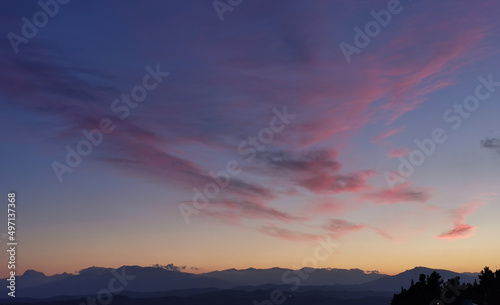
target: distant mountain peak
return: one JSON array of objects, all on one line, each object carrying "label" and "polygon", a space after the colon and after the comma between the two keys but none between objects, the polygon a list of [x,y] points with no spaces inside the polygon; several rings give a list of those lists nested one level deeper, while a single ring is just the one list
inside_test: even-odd
[{"label": "distant mountain peak", "polygon": [[422,266],[417,266],[414,268],[412,269],[423,269],[430,270],[433,268],[430,268]]},{"label": "distant mountain peak", "polygon": [[435,271],[439,273],[439,272],[443,272],[458,273],[450,270],[441,269],[431,268],[422,266],[418,266],[412,269],[407,270],[404,272],[419,272],[426,273]]},{"label": "distant mountain peak", "polygon": [[95,267],[91,267],[80,270],[79,273],[80,275],[84,275],[93,274],[100,275],[105,273],[109,273],[113,268],[97,267],[93,266]]},{"label": "distant mountain peak", "polygon": [[35,270],[29,269],[24,272],[22,276],[25,277],[45,277],[47,276],[43,273]]}]

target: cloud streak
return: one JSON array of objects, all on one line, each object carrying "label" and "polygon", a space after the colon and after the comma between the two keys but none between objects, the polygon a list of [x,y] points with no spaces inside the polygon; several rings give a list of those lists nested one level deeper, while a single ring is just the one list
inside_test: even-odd
[{"label": "cloud streak", "polygon": [[500,139],[494,138],[487,138],[483,140],[482,140],[480,144],[481,147],[483,148],[495,150],[496,152],[500,153]]},{"label": "cloud streak", "polygon": [[478,227],[465,224],[465,218],[470,215],[474,213],[477,209],[483,205],[481,202],[468,202],[463,205],[458,209],[453,212],[453,221],[454,227],[451,229],[440,234],[437,238],[451,240],[468,238],[474,235],[477,228]]},{"label": "cloud streak", "polygon": [[376,191],[364,194],[362,198],[366,200],[371,201],[377,204],[385,204],[412,203],[424,203],[428,201],[431,197],[429,189],[425,188],[415,188],[409,183],[403,183],[391,189],[380,189]]},{"label": "cloud streak", "polygon": [[396,135],[400,133],[404,130],[404,127],[400,127],[393,129],[384,131],[378,135],[371,138],[371,142],[377,144],[384,144],[388,143],[387,139]]},{"label": "cloud streak", "polygon": [[323,226],[324,229],[331,233],[334,237],[339,237],[352,232],[356,232],[361,230],[367,227],[366,225],[360,225],[352,223],[342,219],[331,219],[327,224]]},{"label": "cloud streak", "polygon": [[266,172],[270,169],[279,176],[287,178],[291,182],[312,192],[319,193],[327,193],[334,194],[356,192],[370,187],[367,179],[376,173],[372,170],[367,170],[350,173],[341,173],[342,164],[336,160],[338,153],[332,150],[315,150],[302,154],[295,153],[291,151],[279,150],[281,151],[265,152],[260,154],[258,158],[265,166],[264,171]]},{"label": "cloud streak", "polygon": [[263,234],[278,238],[287,240],[292,241],[307,241],[316,240],[322,237],[321,235],[300,232],[282,228],[279,228],[273,225],[268,225],[267,226],[263,226],[260,230]]}]

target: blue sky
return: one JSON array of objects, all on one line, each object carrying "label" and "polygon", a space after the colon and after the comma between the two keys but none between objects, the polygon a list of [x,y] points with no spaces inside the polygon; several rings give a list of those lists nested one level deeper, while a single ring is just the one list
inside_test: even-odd
[{"label": "blue sky", "polygon": [[[493,254],[500,250],[490,239],[498,233],[498,173],[500,128],[498,124],[500,68],[498,60],[498,3],[491,1],[400,1],[245,1],[218,12],[211,1],[167,1],[49,2],[54,15],[29,38],[23,37],[23,16],[30,22],[44,10],[36,2],[3,2],[1,56],[0,135],[2,160],[0,180],[3,192],[18,192],[19,269],[37,269],[46,273],[71,272],[90,266],[173,264],[198,267],[200,272],[226,268],[289,266],[299,264],[321,238],[333,237],[340,246],[336,254],[321,263],[321,267],[358,268],[394,273],[420,265],[472,272],[497,262]],[[77,145],[85,154],[75,167],[67,163],[67,147],[79,154]],[[94,133],[95,146],[83,135],[99,128],[105,122],[111,123],[114,131]],[[399,168],[401,163],[418,163],[422,160],[407,177]],[[428,155],[414,143],[423,140],[436,148]],[[28,43],[12,44],[13,33]],[[223,170],[230,180],[212,178]],[[378,23],[374,15],[385,17],[386,25]],[[356,52],[346,54],[343,43]]]}]

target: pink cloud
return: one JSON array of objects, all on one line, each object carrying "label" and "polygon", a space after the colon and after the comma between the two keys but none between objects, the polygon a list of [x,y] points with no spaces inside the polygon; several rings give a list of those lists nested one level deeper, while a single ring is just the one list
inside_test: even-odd
[{"label": "pink cloud", "polygon": [[306,207],[304,210],[305,213],[318,214],[332,213],[339,214],[345,211],[346,207],[345,204],[343,204],[339,202],[331,200],[332,201],[326,201]]},{"label": "pink cloud", "polygon": [[[288,240],[298,241],[311,240],[316,240],[322,237],[322,235],[300,232],[282,228],[280,228],[274,225],[268,225],[261,227],[260,231],[264,234]],[[327,235],[329,235],[335,238],[340,238],[340,237],[350,233],[360,231],[368,226],[360,224],[355,224],[342,219],[332,219],[324,225],[317,228],[319,228],[327,231]]]},{"label": "pink cloud", "polygon": [[210,207],[203,211],[203,213],[210,217],[221,220],[227,223],[236,224],[240,223],[241,220],[246,219],[275,220],[286,222],[300,222],[307,221],[309,218],[302,216],[297,216],[267,206],[267,201],[260,200],[256,197],[252,198],[244,199],[241,198],[237,199],[223,199],[210,202]]},{"label": "pink cloud", "polygon": [[[335,135],[338,142],[343,141],[363,127],[380,120],[390,122],[417,108],[428,99],[429,94],[456,84],[453,73],[465,65],[488,56],[479,46],[488,35],[487,19],[479,18],[478,9],[485,4],[474,4],[468,7],[472,14],[457,13],[443,20],[438,10],[424,14],[415,14],[394,33],[389,29],[348,67],[341,56],[332,58],[330,50],[338,49],[338,41],[326,39],[332,21],[317,6],[303,11],[292,7],[264,7],[267,14],[279,13],[279,31],[253,31],[251,21],[234,24],[234,28],[218,31],[195,24],[200,40],[190,40],[189,47],[179,47],[180,53],[173,53],[176,48],[165,48],[171,58],[179,59],[178,77],[170,79],[160,102],[152,100],[147,104],[157,103],[149,110],[143,108],[128,120],[120,122],[119,130],[102,145],[94,157],[117,166],[131,175],[154,180],[190,191],[193,186],[201,187],[212,180],[197,160],[174,152],[176,145],[193,142],[234,150],[234,143],[255,126],[262,127],[268,126],[271,102],[286,101],[290,111],[298,116],[272,143],[304,146],[329,140]],[[95,128],[97,120],[109,113],[109,104],[121,90],[84,82],[86,69],[68,69],[43,60],[47,54],[43,51],[24,62],[19,57],[4,57],[1,87],[8,96],[7,102],[23,105],[36,113],[55,114],[64,119],[62,138],[80,135],[81,128]],[[374,171],[342,172],[337,151],[325,151],[300,160],[282,159],[271,160],[269,168],[278,169],[296,185],[313,192],[333,194],[364,191],[372,188],[367,180]],[[276,191],[268,186],[234,179],[207,214],[223,219],[264,219],[293,220],[298,218],[268,206],[269,201],[276,198]],[[426,202],[429,197],[427,190],[412,188],[408,185],[391,190],[381,190],[368,194],[367,198],[379,204],[406,202]],[[395,127],[372,138],[372,142],[380,143],[402,131]],[[338,207],[332,202],[318,205],[318,211],[335,211]],[[141,52],[158,52],[159,48],[145,48],[143,44],[136,44]],[[476,27],[470,27],[463,22],[466,17],[475,20]],[[264,6],[254,6],[254,14],[261,14]],[[290,18],[283,10],[302,18]],[[159,122],[155,127],[148,125],[151,120]],[[203,52],[196,52],[198,46],[203,46]],[[206,68],[189,70],[189,66]],[[210,31],[215,36],[203,36]],[[384,43],[383,36],[391,39]]]},{"label": "pink cloud", "polygon": [[472,226],[464,223],[467,216],[475,212],[484,203],[478,202],[468,202],[463,205],[458,209],[453,212],[453,221],[454,227],[451,229],[437,236],[437,238],[444,239],[459,239],[468,238],[474,235],[475,231],[477,228],[476,226]]},{"label": "pink cloud", "polygon": [[334,193],[355,192],[372,187],[367,182],[367,178],[373,176],[374,172],[373,170],[367,170],[350,174],[335,174],[324,172],[318,174],[312,177],[303,178],[298,180],[298,183],[309,190],[315,192],[326,193],[324,192]]},{"label": "pink cloud", "polygon": [[327,195],[327,198],[321,198],[309,200],[307,204],[296,213],[299,215],[303,215],[307,216],[312,219],[316,217],[339,217],[349,212],[352,212],[358,210],[362,204],[364,203],[358,200],[352,200],[340,199],[333,196]]},{"label": "pink cloud", "polygon": [[[482,29],[472,30],[463,35],[448,27],[448,20],[434,19],[438,25],[434,26],[419,19],[419,14],[413,18],[419,22],[417,27],[412,21],[402,27],[383,49],[375,49],[362,53],[359,58],[339,75],[333,72],[345,66],[344,58],[326,58],[322,56],[314,57],[320,50],[331,48],[330,44],[321,40],[310,41],[306,36],[300,36],[304,45],[314,45],[316,48],[304,47],[303,51],[309,54],[308,60],[299,63],[292,68],[278,61],[270,62],[263,66],[243,59],[226,61],[227,65],[243,69],[242,75],[225,80],[234,88],[240,88],[246,92],[254,92],[253,88],[258,87],[265,91],[267,96],[277,99],[286,99],[295,113],[301,114],[289,127],[292,132],[283,135],[282,140],[290,144],[309,145],[356,130],[380,119],[392,121],[404,114],[415,109],[427,100],[427,95],[457,83],[449,74],[457,67],[456,63],[469,55],[471,50],[481,42],[484,37]],[[258,78],[242,77],[247,75],[252,70],[252,75],[264,71],[278,81],[279,90],[275,87],[271,88]],[[409,37],[417,36],[421,41],[419,54],[412,50]],[[447,39],[436,39],[426,43],[426,37],[432,33],[439,33]],[[250,46],[248,42],[252,40],[245,36],[245,41],[236,39],[233,44]],[[293,81],[301,80],[299,87],[290,87]],[[295,98],[300,94],[301,100]],[[331,106],[335,100],[335,107]]]},{"label": "pink cloud", "polygon": [[404,130],[404,127],[400,127],[393,129],[384,131],[378,135],[374,137],[371,138],[371,142],[377,144],[381,144],[386,143],[386,139],[400,133]]},{"label": "pink cloud", "polygon": [[294,241],[305,241],[316,240],[322,237],[321,235],[317,235],[313,234],[300,232],[282,228],[279,228],[273,225],[269,225],[261,227],[260,231],[265,234],[271,236],[283,239]]},{"label": "pink cloud", "polygon": [[390,158],[396,158],[400,156],[405,156],[409,154],[410,153],[410,149],[406,148],[394,148],[396,149],[392,149],[389,151],[387,156]]},{"label": "pink cloud", "polygon": [[475,231],[478,228],[476,227],[465,224],[459,224],[454,227],[454,228],[439,235],[438,238],[443,239],[459,239],[468,238],[474,235]]},{"label": "pink cloud", "polygon": [[430,190],[426,188],[413,188],[411,183],[404,183],[397,186],[392,189],[380,189],[374,192],[368,193],[363,195],[362,198],[373,202],[377,204],[394,204],[406,202],[420,202],[422,203],[428,201],[430,198]]},{"label": "pink cloud", "polygon": [[352,223],[342,219],[331,219],[327,224],[323,226],[324,229],[330,232],[333,236],[338,237],[347,234],[351,232],[356,232],[367,227],[366,225],[360,225]]},{"label": "pink cloud", "polygon": [[375,170],[367,170],[349,173],[341,173],[342,164],[336,160],[338,153],[332,150],[313,150],[304,154],[300,154],[287,150],[280,150],[261,153],[258,158],[261,166],[258,171],[268,174],[281,177],[296,185],[304,188],[312,192],[323,193],[339,193],[354,192],[369,188],[371,187],[367,179],[375,174]]},{"label": "pink cloud", "polygon": [[498,195],[498,193],[490,192],[484,192],[479,194],[478,198],[481,200],[493,200],[497,199]]}]

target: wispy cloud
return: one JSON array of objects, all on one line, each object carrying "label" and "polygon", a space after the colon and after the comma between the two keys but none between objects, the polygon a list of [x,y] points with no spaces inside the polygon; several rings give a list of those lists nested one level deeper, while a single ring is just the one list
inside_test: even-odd
[{"label": "wispy cloud", "polygon": [[458,209],[453,212],[453,221],[454,227],[451,229],[437,236],[437,238],[444,239],[455,239],[468,238],[474,235],[474,233],[477,228],[478,227],[465,224],[465,218],[469,215],[473,213],[480,207],[484,204],[480,202],[468,202],[463,205]]},{"label": "wispy cloud", "polygon": [[404,183],[397,186],[392,189],[380,189],[376,191],[364,194],[361,198],[371,201],[377,204],[393,204],[409,202],[416,202],[423,203],[428,201],[431,197],[430,193],[430,189],[426,188],[417,188],[413,187],[411,183]]},{"label": "wispy cloud", "polygon": [[319,226],[312,226],[312,229],[320,230],[324,232],[323,234],[315,234],[302,232],[278,227],[274,225],[268,225],[261,227],[260,231],[264,234],[279,238],[296,241],[311,240],[315,240],[325,235],[329,235],[333,238],[339,238],[350,233],[359,231],[369,227],[363,224],[355,224],[343,219],[330,219],[326,224]]},{"label": "wispy cloud", "polygon": [[484,193],[479,193],[478,199],[482,201],[493,200],[497,199],[499,194],[494,192],[482,192]]},{"label": "wispy cloud", "polygon": [[355,224],[342,219],[331,219],[327,224],[322,227],[329,232],[334,236],[339,237],[348,233],[353,232],[359,231],[368,226],[361,224]]},{"label": "wispy cloud", "polygon": [[300,232],[282,228],[279,228],[273,225],[268,225],[261,227],[260,231],[266,235],[288,240],[295,241],[303,241],[316,240],[322,237],[321,235],[312,234],[308,233]]},{"label": "wispy cloud", "polygon": [[482,140],[480,144],[482,148],[491,149],[492,149],[500,153],[500,139],[494,138],[487,138],[483,140]]},{"label": "wispy cloud", "polygon": [[[315,149],[302,154],[294,149],[309,149],[314,144],[330,145],[333,137],[348,143],[354,133],[377,122],[386,123],[383,131],[376,130],[370,141],[383,146],[404,130],[397,119],[423,105],[430,94],[457,84],[453,72],[467,64],[491,55],[483,50],[482,43],[491,33],[488,24],[479,16],[484,4],[462,5],[436,4],[436,10],[429,10],[429,14],[409,14],[401,26],[384,33],[385,40],[367,50],[360,59],[345,69],[344,57],[333,55],[336,41],[325,37],[339,37],[339,30],[331,25],[332,20],[346,21],[346,11],[354,13],[354,2],[326,3],[322,6],[307,6],[298,0],[285,6],[264,0],[261,5],[249,6],[238,12],[241,21],[223,29],[215,29],[200,10],[182,7],[200,19],[161,18],[162,22],[174,22],[175,26],[153,28],[159,24],[137,22],[127,36],[127,45],[137,46],[133,51],[138,61],[117,60],[121,66],[109,68],[110,73],[88,67],[85,61],[54,49],[40,37],[25,47],[19,56],[12,56],[11,50],[0,49],[0,84],[3,100],[9,107],[20,108],[32,114],[26,134],[33,132],[57,146],[78,140],[81,130],[94,128],[102,117],[110,115],[109,105],[143,73],[134,70],[138,63],[162,54],[171,64],[172,78],[135,115],[117,125],[117,131],[101,145],[91,159],[111,165],[130,176],[172,186],[192,197],[191,188],[213,182],[206,160],[188,145],[213,149],[216,154],[238,158],[236,145],[254,132],[256,126],[267,126],[269,109],[283,101],[299,116],[287,131],[276,138],[272,148],[259,154],[255,163],[247,166],[252,171],[259,171],[259,179],[232,178],[230,183],[203,213],[215,219],[239,224],[244,219],[290,222],[305,219],[270,203],[281,195],[272,183],[276,180],[286,181],[291,193],[298,190],[332,197],[312,207],[308,217],[344,211],[337,195],[350,195],[379,204],[393,204],[405,202],[428,202],[431,191],[408,184],[401,185],[392,190],[374,188],[369,179],[377,173],[371,168],[347,169],[338,149]],[[365,226],[335,219],[323,228],[336,234],[360,230]],[[289,239],[307,239],[315,236],[266,226],[262,233]],[[463,235],[474,229],[459,222],[449,236]],[[500,140],[491,137],[480,144],[485,148],[499,150]],[[407,147],[389,150],[389,158],[408,154]],[[476,22],[475,28],[463,25],[464,15]],[[449,9],[454,13],[448,18],[441,18],[442,9]],[[265,31],[261,19],[254,18],[257,14],[266,20]],[[40,128],[39,120],[53,128]],[[148,7],[141,7],[140,14],[147,14]],[[190,154],[179,153],[187,146]],[[178,34],[179,26],[188,34]]]},{"label": "wispy cloud", "polygon": [[253,200],[249,199],[223,199],[210,202],[211,208],[203,212],[205,214],[209,216],[226,222],[230,224],[240,224],[240,220],[247,219],[277,220],[284,222],[295,222],[308,220],[307,218],[302,216],[296,216],[267,206],[267,201],[261,200],[257,198],[253,198]]},{"label": "wispy cloud", "polygon": [[388,130],[382,132],[378,135],[371,138],[371,142],[377,144],[386,144],[388,143],[387,139],[396,135],[400,133],[404,130],[404,127],[398,127],[400,128],[396,128]]},{"label": "wispy cloud", "polygon": [[259,159],[266,167],[264,170],[268,167],[272,169],[274,173],[286,178],[291,182],[312,192],[323,193],[330,193],[334,194],[359,191],[370,187],[367,179],[376,173],[372,170],[367,170],[350,173],[341,173],[341,163],[336,160],[338,153],[331,150],[320,150],[312,151],[302,154],[282,150],[280,151],[266,152],[259,155]]},{"label": "wispy cloud", "polygon": [[405,156],[409,154],[410,153],[410,149],[408,148],[394,148],[396,149],[392,149],[389,151],[387,156],[390,158],[396,158],[401,156]]}]

